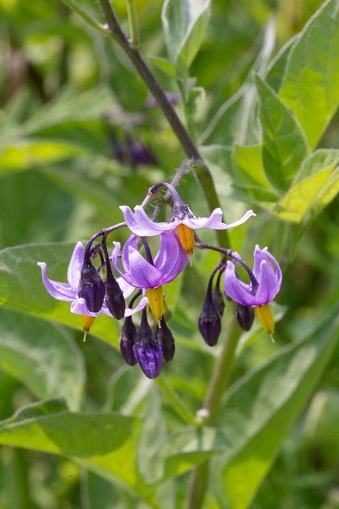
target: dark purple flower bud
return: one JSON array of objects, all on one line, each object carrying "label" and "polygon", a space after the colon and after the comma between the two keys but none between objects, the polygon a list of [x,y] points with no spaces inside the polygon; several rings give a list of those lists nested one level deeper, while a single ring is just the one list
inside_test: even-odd
[{"label": "dark purple flower bud", "polygon": [[251,307],[247,306],[237,303],[236,310],[237,319],[240,326],[244,331],[249,331],[251,328],[253,324],[254,318],[254,309]]},{"label": "dark purple flower bud", "polygon": [[95,268],[89,260],[84,262],[81,272],[78,290],[78,295],[85,300],[86,306],[89,312],[98,312],[101,310],[105,294],[105,286],[100,276]]},{"label": "dark purple flower bud", "polygon": [[132,168],[136,168],[139,165],[144,165],[153,166],[158,164],[153,154],[145,145],[138,141],[129,139],[127,142],[127,146],[129,151],[131,163]]},{"label": "dark purple flower bud", "polygon": [[161,347],[154,339],[152,330],[147,321],[147,317],[145,308],[143,308],[141,324],[137,333],[136,340],[133,349],[135,357],[146,377],[152,379],[158,377],[161,371],[163,359],[163,355]]},{"label": "dark purple flower bud", "polygon": [[[216,270],[214,270],[209,280],[206,296],[198,323],[199,330],[206,343],[210,346],[214,346],[217,344],[221,330],[221,316],[224,306],[223,300],[219,300],[218,291],[215,297],[216,301],[214,301],[214,297],[212,294],[212,288],[213,280]],[[216,290],[217,292],[218,286],[217,284]]]},{"label": "dark purple flower bud", "polygon": [[133,348],[137,335],[137,331],[131,317],[129,315],[125,320],[121,330],[120,339],[120,349],[123,356],[126,362],[130,366],[134,366],[137,362],[134,353]]},{"label": "dark purple flower bud", "polygon": [[125,162],[126,156],[122,145],[114,135],[112,135],[111,138],[111,142],[112,152],[113,156],[118,162],[123,163]]},{"label": "dark purple flower bud", "polygon": [[199,318],[198,324],[199,330],[207,345],[211,346],[215,346],[217,343],[220,335],[221,329],[221,321],[220,316],[216,308],[213,303],[210,305],[206,305],[206,300],[202,312]]},{"label": "dark purple flower bud", "polygon": [[155,338],[158,343],[161,347],[163,355],[163,357],[166,362],[170,362],[173,359],[175,351],[175,341],[172,333],[165,321],[164,316],[160,321],[160,326],[161,327],[157,326],[155,334]]},{"label": "dark purple flower bud", "polygon": [[106,262],[106,270],[107,274],[106,278],[105,289],[106,303],[108,308],[112,315],[115,319],[119,320],[124,317],[125,309],[125,300],[123,296],[123,293],[119,285],[113,275],[109,259],[107,257]]}]

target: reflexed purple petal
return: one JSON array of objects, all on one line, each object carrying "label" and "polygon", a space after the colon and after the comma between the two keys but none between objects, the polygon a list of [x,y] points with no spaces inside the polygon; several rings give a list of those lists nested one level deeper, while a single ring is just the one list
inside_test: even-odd
[{"label": "reflexed purple petal", "polygon": [[38,262],[39,267],[40,265],[42,276],[42,280],[45,287],[49,294],[56,299],[65,301],[69,302],[77,297],[77,290],[73,288],[67,283],[62,283],[51,280],[47,277],[46,271],[47,267],[45,262]]},{"label": "reflexed purple petal", "polygon": [[130,275],[125,273],[120,269],[119,262],[119,258],[120,250],[121,246],[119,242],[113,242],[114,246],[114,247],[112,255],[112,261],[115,268],[120,275],[128,284],[132,285],[132,281]]},{"label": "reflexed purple petal", "polygon": [[255,305],[255,297],[251,294],[251,290],[250,285],[247,285],[239,280],[238,276],[237,276],[234,263],[228,261],[226,267],[224,277],[224,290],[227,295],[236,302],[243,305],[247,306],[251,306]]},{"label": "reflexed purple petal", "polygon": [[155,342],[146,344],[142,343],[138,343],[134,344],[133,348],[134,354],[142,370],[146,376],[151,379],[156,378],[160,374],[162,367],[163,357],[162,350],[159,344]]},{"label": "reflexed purple petal", "polygon": [[138,250],[137,241],[137,236],[135,235],[131,235],[126,241],[124,244],[121,255],[122,265],[125,272],[129,273],[129,250],[131,246],[134,250]]},{"label": "reflexed purple petal", "polygon": [[153,222],[148,216],[142,207],[137,205],[135,208],[135,213],[133,213],[129,207],[125,206],[119,206],[123,213],[124,218],[129,229],[135,234],[141,236],[154,236],[159,234],[164,231],[173,229],[172,223],[160,222]]},{"label": "reflexed purple petal", "polygon": [[181,246],[174,230],[173,232],[169,233],[166,232],[161,235],[161,243],[160,248],[154,260],[155,265],[163,275],[163,278],[160,284],[167,284],[180,274],[186,266],[188,261],[188,257]]},{"label": "reflexed purple petal", "polygon": [[67,279],[72,288],[77,289],[79,284],[81,270],[83,265],[85,249],[82,243],[78,242],[75,247],[69,265],[67,275]]},{"label": "reflexed purple petal", "polygon": [[263,260],[260,267],[260,278],[259,287],[255,296],[255,301],[256,305],[263,305],[268,303],[274,299],[280,288],[280,285],[278,284],[276,275],[269,261]]},{"label": "reflexed purple petal", "polygon": [[124,298],[126,299],[132,294],[135,289],[136,288],[131,285],[121,277],[120,277],[116,279],[116,280],[120,287],[123,293]]},{"label": "reflexed purple petal", "polygon": [[94,313],[88,311],[86,304],[84,299],[82,298],[77,297],[72,301],[70,309],[72,313],[77,314],[85,315],[88,316],[92,316],[96,317],[99,316],[100,312]]},{"label": "reflexed purple petal", "polygon": [[186,216],[183,220],[174,218],[169,223],[165,222],[153,222],[148,216],[141,206],[136,206],[134,214],[128,206],[121,206],[127,226],[135,234],[141,236],[152,236],[160,234],[162,232],[174,229],[177,226],[182,223],[193,229],[205,228],[216,229],[229,229],[244,223],[252,216],[255,216],[254,212],[250,210],[245,213],[244,216],[234,223],[228,224],[222,222],[222,211],[219,207],[213,211],[210,217],[196,218],[192,213],[192,217]]},{"label": "reflexed purple petal", "polygon": [[282,272],[280,266],[275,258],[267,250],[266,254],[268,259],[274,264],[276,271],[276,278],[278,287],[278,291],[279,291],[281,286],[282,280]]},{"label": "reflexed purple petal", "polygon": [[126,308],[125,313],[125,317],[131,316],[132,315],[140,311],[147,305],[148,301],[147,297],[143,297],[140,301],[137,306],[131,309],[132,308]]},{"label": "reflexed purple petal", "polygon": [[141,288],[153,288],[162,285],[162,275],[160,271],[154,266],[145,260],[141,254],[137,250],[130,247],[129,250],[129,269],[131,280],[131,284],[136,287]]}]

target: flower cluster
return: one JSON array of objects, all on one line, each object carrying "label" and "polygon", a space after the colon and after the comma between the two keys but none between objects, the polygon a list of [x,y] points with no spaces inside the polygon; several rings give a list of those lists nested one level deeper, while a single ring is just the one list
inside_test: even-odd
[{"label": "flower cluster", "polygon": [[[175,351],[174,337],[165,320],[164,286],[176,278],[185,268],[195,246],[201,249],[212,249],[221,253],[222,258],[211,275],[198,324],[202,337],[209,346],[216,346],[221,330],[221,320],[225,306],[225,295],[236,303],[237,320],[244,331],[250,330],[254,319],[254,308],[266,332],[271,335],[274,330],[274,321],[269,305],[280,290],[282,276],[279,264],[266,248],[255,247],[253,271],[236,252],[204,243],[196,236],[195,229],[206,228],[217,230],[233,228],[247,221],[254,213],[250,209],[235,223],[229,224],[223,223],[221,209],[215,209],[209,217],[197,218],[183,201],[174,187],[162,181],[148,191],[149,201],[157,198],[159,187],[166,187],[172,207],[172,218],[167,222],[158,222],[148,216],[144,207],[136,205],[134,212],[127,206],[121,206],[125,222],[100,231],[91,238],[86,247],[78,241],[71,258],[67,275],[68,283],[55,282],[47,277],[47,265],[39,261],[44,286],[53,298],[71,303],[71,312],[82,315],[83,329],[86,335],[98,314],[103,313],[119,320],[124,318],[120,336],[120,350],[127,364],[131,366],[138,364],[148,378],[155,378],[160,374],[163,362],[171,362]],[[109,254],[107,246],[107,236],[118,228],[126,225],[131,233],[121,249],[120,242],[113,242],[113,252]],[[157,236],[161,239],[159,248],[154,257],[147,238]],[[238,264],[243,265],[249,276],[249,283],[241,282],[236,271]],[[140,327],[135,326],[132,315],[141,311]],[[148,307],[154,319],[155,326],[150,326]],[[125,300],[132,296],[128,307]],[[119,276],[114,278],[113,271]],[[220,286],[223,280],[223,292]]]}]

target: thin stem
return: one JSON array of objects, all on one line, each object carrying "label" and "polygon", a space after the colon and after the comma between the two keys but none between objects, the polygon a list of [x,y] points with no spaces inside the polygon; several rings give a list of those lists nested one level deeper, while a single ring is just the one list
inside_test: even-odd
[{"label": "thin stem", "polygon": [[[220,411],[221,401],[228,382],[234,357],[240,334],[239,328],[236,325],[236,318],[231,316],[228,324],[227,335],[225,339],[221,353],[217,360],[202,408],[197,414],[200,416],[199,423],[209,426],[216,426]],[[188,495],[186,501],[185,509],[202,509],[207,487],[208,479],[209,461],[206,462],[193,469],[190,475]]]},{"label": "thin stem", "polygon": [[131,37],[131,47],[134,49],[138,48],[140,41],[140,36],[138,24],[138,20],[136,7],[135,0],[126,0],[127,11],[129,22]]},{"label": "thin stem", "polygon": [[231,316],[229,316],[227,333],[220,356],[218,358],[207,392],[202,408],[206,411],[206,419],[205,424],[211,426],[216,426],[220,408],[221,400],[227,385],[236,349],[239,339],[241,331],[237,325],[235,314]]},{"label": "thin stem", "polygon": [[79,15],[93,28],[99,32],[105,35],[107,35],[107,31],[106,26],[102,25],[92,18],[92,17],[79,7],[79,3],[78,3],[73,0],[62,0],[68,7]]},{"label": "thin stem", "polygon": [[253,294],[255,294],[259,286],[259,284],[256,278],[251,270],[244,260],[240,256],[238,253],[234,252],[230,249],[226,249],[216,246],[209,244],[204,243],[199,240],[195,242],[195,247],[202,249],[208,249],[213,250],[219,252],[225,256],[225,257],[229,257],[234,259],[242,265],[248,274],[251,282],[251,289]]}]

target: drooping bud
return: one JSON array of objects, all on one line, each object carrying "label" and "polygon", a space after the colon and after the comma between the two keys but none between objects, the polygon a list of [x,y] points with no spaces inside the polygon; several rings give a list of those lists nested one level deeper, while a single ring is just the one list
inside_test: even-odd
[{"label": "drooping bud", "polygon": [[160,287],[150,288],[146,290],[146,293],[148,300],[149,305],[153,315],[154,319],[158,321],[162,318],[164,311],[164,299],[162,286],[158,286]]},{"label": "drooping bud", "polygon": [[221,331],[221,321],[220,316],[216,308],[213,303],[210,305],[206,305],[206,301],[205,301],[202,312],[199,318],[198,324],[199,330],[205,341],[209,346],[214,346],[217,344]]},{"label": "drooping bud", "polygon": [[198,323],[199,330],[205,341],[209,346],[215,346],[219,338],[221,330],[221,316],[212,296],[212,287],[213,279],[215,274],[215,270],[211,276],[209,281],[205,300],[203,305],[202,312],[199,318]]},{"label": "drooping bud", "polygon": [[137,331],[135,326],[132,320],[131,316],[125,318],[125,320],[121,330],[120,339],[120,349],[123,356],[126,362],[130,366],[134,366],[137,362],[134,353],[133,348],[137,335]]},{"label": "drooping bud", "polygon": [[105,294],[105,286],[100,276],[88,257],[85,252],[85,256],[83,266],[81,272],[78,290],[79,297],[84,299],[86,304],[87,309],[91,312],[97,313],[101,310]]},{"label": "drooping bud", "polygon": [[262,306],[256,306],[255,308],[257,316],[262,326],[267,334],[272,335],[274,332],[275,324],[271,309],[269,305],[270,304],[266,304]]},{"label": "drooping bud", "polygon": [[182,223],[176,227],[176,230],[180,244],[187,255],[191,255],[193,254],[194,244],[194,231],[189,227]]},{"label": "drooping bud", "polygon": [[158,343],[161,347],[163,355],[163,357],[166,362],[170,362],[173,359],[175,351],[175,341],[173,335],[171,331],[167,325],[164,318],[162,318],[160,324],[160,328],[158,325],[155,332],[155,338]]},{"label": "drooping bud", "polygon": [[147,321],[147,317],[145,307],[142,312],[142,317],[141,324],[137,333],[136,340],[133,349],[135,357],[146,377],[152,379],[158,377],[162,369],[163,355],[162,350],[159,344],[154,339],[152,330]]},{"label": "drooping bud", "polygon": [[115,319],[119,320],[124,317],[125,309],[125,300],[123,296],[123,293],[119,285],[113,275],[109,258],[107,256],[106,261],[106,276],[105,291],[106,303],[108,308],[112,315]]},{"label": "drooping bud", "polygon": [[243,331],[249,331],[252,327],[254,319],[254,309],[251,307],[247,306],[237,303],[236,308],[236,314],[238,322]]}]

